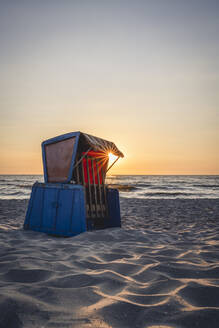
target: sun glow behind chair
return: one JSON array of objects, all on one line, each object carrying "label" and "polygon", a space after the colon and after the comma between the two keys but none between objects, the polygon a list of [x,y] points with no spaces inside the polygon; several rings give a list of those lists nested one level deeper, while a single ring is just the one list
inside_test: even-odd
[{"label": "sun glow behind chair", "polygon": [[73,132],[47,140],[42,143],[42,151],[45,183],[34,183],[24,225],[24,228],[64,236],[72,236],[87,230],[111,227],[119,227],[121,224],[118,190],[109,188],[105,184],[106,173],[115,163],[123,155],[112,142],[83,133],[79,132]]}]

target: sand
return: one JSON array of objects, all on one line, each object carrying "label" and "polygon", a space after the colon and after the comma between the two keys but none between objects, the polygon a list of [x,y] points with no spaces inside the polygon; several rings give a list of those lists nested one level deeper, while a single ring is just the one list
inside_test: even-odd
[{"label": "sand", "polygon": [[27,203],[25,200],[0,200],[0,328],[41,327],[74,327],[87,328],[91,327],[114,328],[165,328],[182,327],[219,328],[219,200],[208,199],[186,200],[146,200],[121,198],[121,205],[123,228],[119,228],[89,232],[70,238],[55,238],[43,233],[22,230]]}]

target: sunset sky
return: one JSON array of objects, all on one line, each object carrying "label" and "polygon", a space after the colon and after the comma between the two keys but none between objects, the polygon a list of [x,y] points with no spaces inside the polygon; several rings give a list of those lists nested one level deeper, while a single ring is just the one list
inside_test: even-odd
[{"label": "sunset sky", "polygon": [[0,127],[0,174],[42,174],[41,151],[41,141],[70,131],[81,131],[101,137],[114,142],[125,155],[110,173],[119,174],[219,174],[219,0],[213,0],[76,0],[25,0],[0,0],[0,110],[1,114]]}]

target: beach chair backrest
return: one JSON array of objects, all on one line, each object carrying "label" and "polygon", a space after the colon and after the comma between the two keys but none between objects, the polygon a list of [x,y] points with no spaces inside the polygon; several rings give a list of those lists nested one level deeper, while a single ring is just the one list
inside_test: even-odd
[{"label": "beach chair backrest", "polygon": [[62,182],[67,180],[69,175],[69,172],[72,160],[72,156],[74,148],[75,142],[75,137],[74,137],[67,139],[46,145],[45,146],[45,153],[48,182]]}]

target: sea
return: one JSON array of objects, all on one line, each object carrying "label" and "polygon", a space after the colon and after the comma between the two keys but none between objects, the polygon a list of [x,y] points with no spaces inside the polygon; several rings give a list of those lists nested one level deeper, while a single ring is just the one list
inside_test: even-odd
[{"label": "sea", "polygon": [[[119,189],[121,197],[129,198],[152,199],[174,199],[178,198],[185,199],[193,199],[200,198],[215,199],[219,198],[219,175],[108,175],[106,181],[106,182],[110,187],[114,187]],[[28,199],[30,196],[32,186],[35,181],[41,182],[45,181],[43,175],[0,175],[0,199]]]}]

